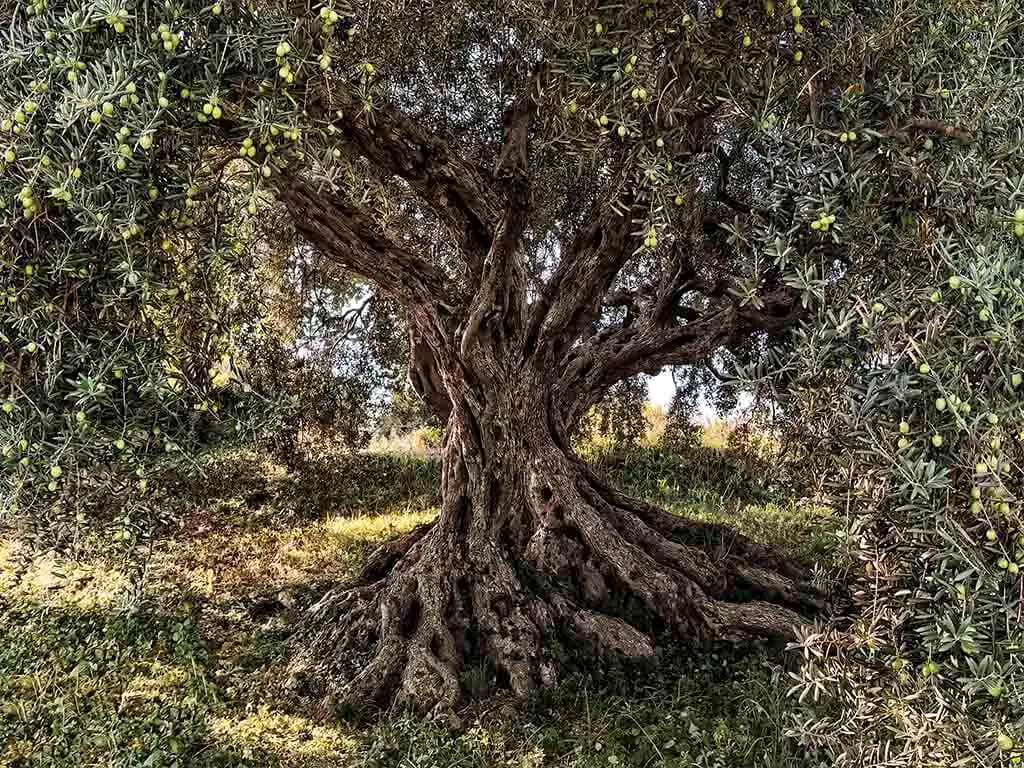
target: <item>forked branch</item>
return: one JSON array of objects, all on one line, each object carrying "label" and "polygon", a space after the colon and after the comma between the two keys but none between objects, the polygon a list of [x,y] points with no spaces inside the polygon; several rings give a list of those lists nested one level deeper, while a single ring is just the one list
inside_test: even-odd
[{"label": "forked branch", "polygon": [[539,92],[543,87],[545,70],[541,66],[535,72],[528,89],[506,110],[502,145],[493,172],[494,186],[502,191],[503,209],[480,273],[480,280],[461,339],[460,352],[465,359],[478,339],[486,319],[490,317],[497,321],[492,338],[495,342],[517,340],[522,328],[525,311],[527,277],[522,249],[522,239],[528,220],[531,202],[529,171],[529,138],[539,99]]},{"label": "forked branch", "polygon": [[584,225],[568,248],[539,301],[533,307],[527,341],[528,347],[535,347],[544,358],[555,359],[561,357],[584,330],[600,316],[603,304],[616,276],[634,253],[639,238],[634,232],[634,224],[627,205],[625,214],[608,204],[600,203],[593,206]]},{"label": "forked branch", "polygon": [[640,322],[606,328],[576,347],[567,357],[564,371],[558,388],[565,398],[566,424],[572,424],[615,383],[641,373],[655,373],[665,366],[691,364],[705,359],[717,348],[734,344],[753,334],[775,335],[791,326],[801,315],[801,305],[795,292],[782,288],[761,295],[757,304],[717,303],[700,312],[691,308],[685,313],[673,312],[677,318],[687,316],[681,324],[665,324],[652,314]]},{"label": "forked branch", "polygon": [[346,86],[334,89],[324,88],[308,108],[311,115],[332,122],[352,149],[380,169],[405,180],[413,191],[429,205],[452,236],[467,260],[467,266],[474,275],[479,272],[482,257],[489,249],[502,215],[502,204],[486,172],[459,156],[445,140],[393,105],[374,103],[371,110],[357,91]]}]

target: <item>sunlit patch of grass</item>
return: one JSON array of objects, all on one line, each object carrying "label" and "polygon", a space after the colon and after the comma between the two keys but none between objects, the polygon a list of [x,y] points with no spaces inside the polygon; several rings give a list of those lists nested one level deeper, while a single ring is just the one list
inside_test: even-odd
[{"label": "sunlit patch of grass", "polygon": [[281,530],[269,529],[212,531],[199,539],[193,536],[177,537],[159,543],[153,567],[163,578],[188,587],[193,594],[209,597],[215,593],[235,595],[316,581],[342,580],[350,576],[370,547],[406,532],[418,525],[431,520],[437,513],[432,510],[403,510],[378,515],[336,516]]},{"label": "sunlit patch of grass", "polygon": [[408,532],[417,526],[432,521],[436,516],[436,510],[421,510],[417,511],[403,510],[374,515],[362,515],[351,517],[332,516],[325,523],[326,532],[341,544],[362,541],[371,542],[382,542]]},{"label": "sunlit patch of grass", "polygon": [[406,454],[426,458],[433,458],[439,455],[443,435],[442,430],[436,427],[421,427],[405,435],[375,436],[371,441],[368,447],[368,452],[386,454]]},{"label": "sunlit patch of grass", "polygon": [[754,540],[771,546],[799,560],[810,563],[821,557],[832,545],[829,522],[832,518],[832,511],[826,507],[789,500],[757,504],[730,501],[709,493],[703,499],[699,497],[670,503],[665,506],[671,512],[697,520],[725,524]]},{"label": "sunlit patch of grass", "polygon": [[143,662],[138,674],[129,680],[121,695],[119,710],[123,711],[148,707],[155,703],[182,696],[189,679],[189,673],[184,667],[156,660],[147,663]]},{"label": "sunlit patch of grass", "polygon": [[5,584],[13,579],[18,570],[18,564],[29,556],[29,548],[27,544],[12,537],[1,537],[0,542],[0,574]]},{"label": "sunlit patch of grass", "polygon": [[285,765],[322,766],[350,765],[349,761],[361,741],[340,725],[318,725],[303,717],[277,712],[262,704],[255,712],[241,717],[237,716],[217,717],[210,720],[210,734],[213,741],[245,758],[279,761]]},{"label": "sunlit patch of grass", "polygon": [[729,441],[729,437],[734,425],[722,420],[715,420],[703,425],[700,429],[699,437],[701,445],[707,448],[721,450],[725,449]]},{"label": "sunlit patch of grass", "polygon": [[[317,768],[581,768],[677,766],[772,768],[805,767],[784,737],[785,686],[764,663],[776,657],[759,650],[671,653],[651,670],[593,668],[527,704],[494,710],[491,701],[466,716],[466,728],[456,735],[422,717],[391,712],[372,725],[323,724],[291,709],[280,688],[290,611],[263,617],[251,612],[252,596],[349,578],[373,547],[436,517],[434,465],[363,455],[349,465],[363,474],[348,476],[319,507],[304,508],[293,478],[271,463],[259,465],[272,481],[232,475],[205,501],[193,499],[173,527],[131,544],[107,542],[108,552],[90,546],[73,553],[39,552],[13,537],[0,538],[0,766],[80,767]],[[694,462],[652,451],[628,457],[614,470],[631,492],[683,514],[727,523],[762,541],[806,547],[823,511],[783,500],[752,499],[734,479],[721,484],[694,482]],[[718,477],[718,455],[698,451],[696,460],[709,462],[703,480]]]},{"label": "sunlit patch of grass", "polygon": [[111,607],[123,599],[130,590],[129,578],[119,566],[100,559],[77,561],[50,551],[33,554],[26,545],[11,538],[0,539],[0,574],[7,598],[23,599],[34,603],[84,611]]}]

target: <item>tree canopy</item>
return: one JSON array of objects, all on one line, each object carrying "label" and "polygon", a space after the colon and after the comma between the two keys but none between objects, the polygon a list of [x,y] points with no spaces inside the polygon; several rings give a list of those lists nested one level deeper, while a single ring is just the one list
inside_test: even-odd
[{"label": "tree canopy", "polygon": [[[5,28],[2,179],[9,276],[3,322],[8,446],[20,498],[30,487],[33,504],[65,468],[113,461],[135,470],[147,453],[186,449],[216,432],[245,430],[246,414],[267,412],[240,390],[265,389],[245,357],[276,336],[266,308],[284,284],[297,233],[316,246],[346,244],[345,265],[397,301],[469,314],[475,324],[497,297],[469,290],[501,265],[482,262],[504,219],[515,219],[515,229],[500,236],[524,242],[517,280],[535,319],[549,302],[549,334],[600,333],[575,352],[581,361],[615,345],[623,351],[590,371],[567,421],[621,377],[695,359],[723,340],[738,345],[775,310],[784,315],[793,301],[780,293],[780,265],[820,258],[781,241],[807,223],[784,182],[799,165],[802,125],[821,118],[818,92],[855,83],[869,61],[843,55],[862,27],[886,19],[750,4],[685,9],[651,4],[451,4],[137,3],[54,3],[16,5]],[[326,231],[307,215],[324,204],[344,231]],[[514,175],[529,167],[529,196],[506,194]],[[663,340],[638,336],[641,325],[669,334]],[[718,310],[737,306],[736,318],[724,324]]]},{"label": "tree canopy", "polygon": [[[413,388],[445,424],[445,499],[437,524],[384,549],[354,587],[333,591],[311,613],[306,659],[332,694],[451,707],[461,697],[458,671],[466,656],[485,656],[519,695],[554,681],[554,662],[541,639],[558,625],[606,650],[646,656],[659,632],[728,639],[788,633],[826,603],[794,567],[754,543],[625,499],[589,473],[568,440],[589,408],[617,386],[671,365],[696,387],[739,366],[809,449],[804,470],[840,467],[870,574],[890,573],[893,598],[915,613],[865,613],[866,670],[879,647],[891,652],[884,685],[923,685],[937,705],[963,714],[984,712],[979,754],[1008,752],[1001,682],[1019,677],[1010,577],[1018,575],[1020,525],[1009,455],[1019,417],[1017,344],[1023,200],[1019,8],[1012,2],[35,0],[9,7],[0,18],[0,227],[6,300],[0,305],[1,444],[7,481],[0,503],[55,515],[84,488],[104,483],[145,495],[149,465],[226,437],[273,432],[297,383],[286,375],[298,353],[329,350],[320,370],[334,387],[336,339],[361,326],[371,340],[355,348],[362,378],[394,377],[407,361]],[[813,732],[808,741],[840,754],[865,726],[842,719],[861,700],[842,689],[832,693],[846,731]],[[941,674],[940,661],[981,681],[963,685]],[[908,683],[895,659],[928,665]],[[986,597],[967,612],[968,580]]]}]

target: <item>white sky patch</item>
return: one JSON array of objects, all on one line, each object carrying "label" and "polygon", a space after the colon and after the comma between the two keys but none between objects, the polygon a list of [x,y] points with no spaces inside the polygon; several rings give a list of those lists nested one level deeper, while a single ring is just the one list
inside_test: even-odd
[{"label": "white sky patch", "polygon": [[667,409],[671,403],[673,397],[675,393],[675,387],[670,369],[666,368],[648,380],[648,397],[652,403]]},{"label": "white sky patch", "polygon": [[[671,404],[676,388],[672,377],[671,368],[666,368],[654,376],[648,378],[648,401],[667,410]],[[720,413],[706,397],[702,396],[699,400],[697,418],[697,422],[711,422],[723,418],[731,418],[740,416],[752,405],[753,397],[748,393],[743,393],[739,396],[737,407],[728,413]]]}]

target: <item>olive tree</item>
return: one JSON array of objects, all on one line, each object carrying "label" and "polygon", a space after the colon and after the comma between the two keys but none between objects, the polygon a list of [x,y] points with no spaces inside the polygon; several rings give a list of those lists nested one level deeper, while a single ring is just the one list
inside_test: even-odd
[{"label": "olive tree", "polygon": [[836,168],[890,147],[945,128],[922,117],[919,101],[894,104],[884,98],[914,48],[930,39],[924,5],[823,0],[819,3],[477,0],[391,2],[32,0],[4,10],[0,93],[4,259],[7,301],[1,313],[10,502],[45,510],[70,484],[63,475],[144,473],[156,449],[173,453],[253,412],[254,385],[231,351],[236,336],[272,336],[260,300],[275,287],[260,267],[297,250],[332,260],[399,306],[408,329],[412,382],[444,424],[443,498],[438,519],[377,551],[354,582],[333,589],[310,609],[298,634],[295,678],[341,702],[407,701],[423,709],[452,707],[464,696],[459,677],[470,659],[485,659],[499,682],[520,696],[557,681],[560,666],[551,640],[564,636],[602,653],[650,656],[661,634],[717,640],[792,635],[824,602],[791,562],[726,528],[674,516],[611,489],[573,453],[571,438],[586,411],[619,382],[669,366],[698,365],[725,349],[750,360],[770,349],[850,263],[874,270],[905,254],[848,237]]}]

